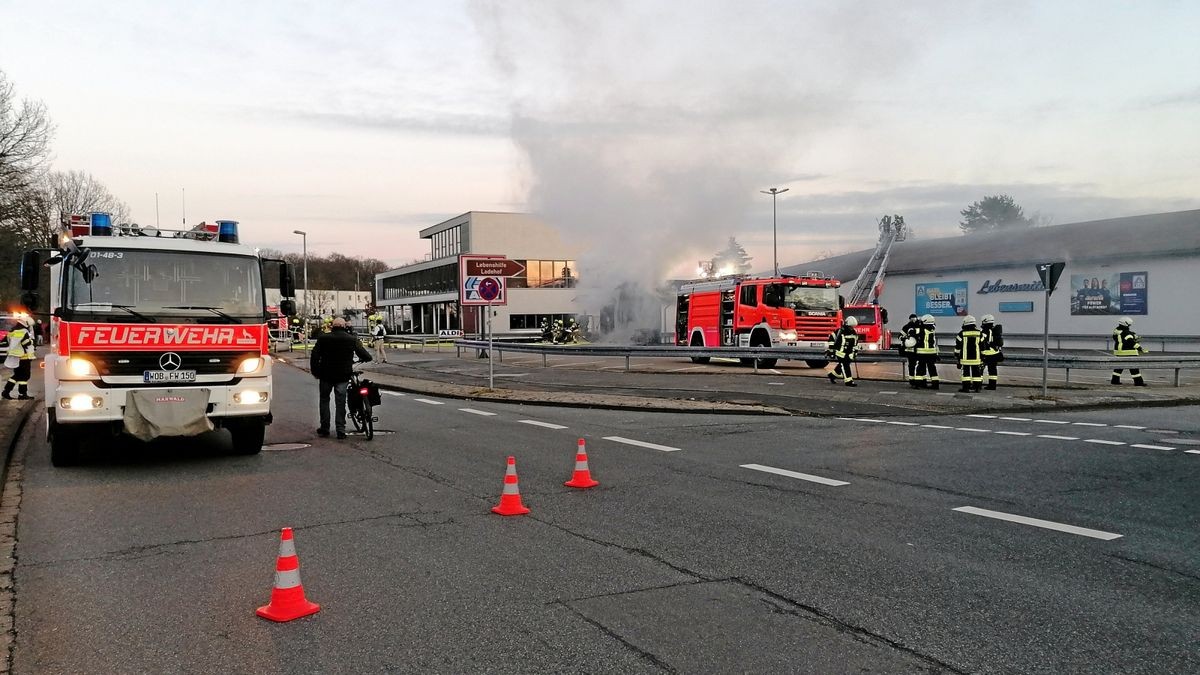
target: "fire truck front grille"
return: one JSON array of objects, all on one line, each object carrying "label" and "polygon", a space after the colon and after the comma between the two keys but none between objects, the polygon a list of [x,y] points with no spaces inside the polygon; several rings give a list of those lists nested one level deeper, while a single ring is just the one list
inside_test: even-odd
[{"label": "fire truck front grille", "polygon": [[835,318],[827,317],[818,317],[796,316],[796,327],[797,333],[800,339],[811,340],[825,340],[832,331],[837,327]]},{"label": "fire truck front grille", "polygon": [[[148,370],[161,370],[160,359],[165,352],[142,352],[117,354],[98,352],[91,353],[75,353],[71,355],[85,358],[94,364],[101,376],[116,376],[141,375]],[[246,358],[259,356],[258,352],[230,352],[208,351],[194,352],[180,351],[174,353],[179,355],[181,363],[176,370],[195,370],[198,375],[225,374],[234,374],[238,365]]]}]

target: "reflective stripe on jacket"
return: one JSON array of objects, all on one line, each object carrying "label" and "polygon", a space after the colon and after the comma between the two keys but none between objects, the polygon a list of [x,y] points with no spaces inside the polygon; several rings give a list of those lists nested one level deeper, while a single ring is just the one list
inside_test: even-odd
[{"label": "reflective stripe on jacket", "polygon": [[937,354],[938,348],[936,337],[936,331],[927,327],[922,326],[917,335],[917,339],[916,354],[931,355]]},{"label": "reflective stripe on jacket", "polygon": [[850,328],[844,328],[837,331],[830,335],[831,343],[829,347],[837,359],[848,358],[854,359],[854,355],[857,350],[858,336],[856,332]]},{"label": "reflective stripe on jacket", "polygon": [[1139,336],[1134,332],[1123,327],[1114,331],[1113,335],[1114,343],[1114,347],[1113,352],[1114,356],[1137,356],[1141,351]]},{"label": "reflective stripe on jacket", "polygon": [[982,333],[977,329],[962,329],[956,336],[954,354],[961,365],[978,365],[982,364],[981,352]]},{"label": "reflective stripe on jacket", "polygon": [[982,338],[982,353],[984,357],[998,355],[1002,349],[1003,345],[1002,333],[998,326],[994,325],[986,325],[981,328]]},{"label": "reflective stripe on jacket", "polygon": [[31,360],[36,358],[36,352],[33,337],[27,329],[23,328],[19,328],[9,331],[7,336],[8,342],[6,356],[13,356],[27,360]]}]

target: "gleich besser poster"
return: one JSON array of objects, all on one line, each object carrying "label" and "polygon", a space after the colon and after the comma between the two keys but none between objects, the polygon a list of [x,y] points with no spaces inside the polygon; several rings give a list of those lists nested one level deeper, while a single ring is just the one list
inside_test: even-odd
[{"label": "gleich besser poster", "polygon": [[1090,275],[1084,274],[1071,274],[1071,315],[1146,315],[1148,310],[1148,273],[1144,271],[1136,272],[1104,273]]}]

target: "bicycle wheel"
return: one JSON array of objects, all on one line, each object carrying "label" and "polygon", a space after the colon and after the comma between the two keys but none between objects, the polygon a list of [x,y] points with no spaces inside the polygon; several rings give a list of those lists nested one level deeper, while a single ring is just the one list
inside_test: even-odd
[{"label": "bicycle wheel", "polygon": [[364,400],[360,410],[362,416],[363,430],[365,433],[365,439],[369,440],[373,439],[373,407],[368,400]]},{"label": "bicycle wheel", "polygon": [[347,415],[356,431],[360,432],[364,430],[364,426],[362,408],[361,404],[348,403],[349,410]]}]

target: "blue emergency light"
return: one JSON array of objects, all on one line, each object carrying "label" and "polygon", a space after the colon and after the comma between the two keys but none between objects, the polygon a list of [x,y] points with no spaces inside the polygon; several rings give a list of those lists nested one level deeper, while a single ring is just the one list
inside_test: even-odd
[{"label": "blue emergency light", "polygon": [[111,218],[110,214],[102,212],[94,212],[90,214],[90,234],[94,236],[112,236],[113,232]]},{"label": "blue emergency light", "polygon": [[238,244],[238,222],[230,220],[217,220],[218,230],[218,242]]}]

